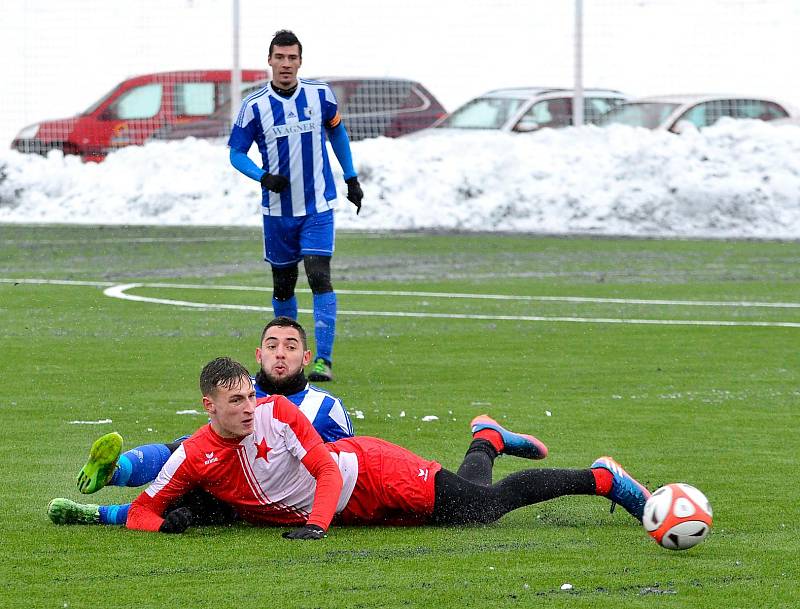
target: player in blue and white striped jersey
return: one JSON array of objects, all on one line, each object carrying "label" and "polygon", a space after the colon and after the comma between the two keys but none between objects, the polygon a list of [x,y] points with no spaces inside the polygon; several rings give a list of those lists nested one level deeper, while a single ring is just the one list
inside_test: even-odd
[{"label": "player in blue and white striped jersey", "polygon": [[[302,46],[295,34],[287,30],[280,30],[270,43],[268,61],[273,73],[271,82],[245,99],[234,123],[229,140],[231,164],[245,175],[261,183],[264,245],[264,258],[271,266],[273,282],[273,309],[275,316],[297,317],[296,285],[298,277],[298,264],[302,260],[313,296],[316,354],[309,378],[312,382],[332,381],[332,357],[338,303],[330,279],[330,261],[334,251],[334,227],[333,204],[336,199],[336,189],[326,144],[328,139],[343,171],[348,190],[347,198],[360,210],[363,194],[353,164],[348,135],[341,120],[335,95],[327,83],[297,78],[302,61]],[[247,155],[254,142],[263,161],[260,168]]]},{"label": "player in blue and white striped jersey", "polygon": [[[256,358],[259,364],[259,371],[253,379],[259,404],[273,394],[285,395],[308,419],[325,442],[331,442],[354,435],[352,422],[340,399],[308,383],[303,370],[312,356],[308,349],[305,331],[299,323],[289,318],[279,317],[269,322],[262,332]],[[78,476],[78,489],[85,494],[93,493],[106,486],[140,486],[153,480],[172,454],[187,436],[168,444],[152,444],[135,447],[121,455],[122,437],[116,433],[109,433],[96,440],[92,447],[89,459]],[[55,524],[125,524],[130,504],[111,505],[80,504],[62,498],[52,501],[47,511]]]}]

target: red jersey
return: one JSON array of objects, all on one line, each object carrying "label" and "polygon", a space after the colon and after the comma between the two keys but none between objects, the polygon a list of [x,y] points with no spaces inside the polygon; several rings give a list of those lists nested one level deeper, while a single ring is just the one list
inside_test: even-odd
[{"label": "red jersey", "polygon": [[166,463],[156,479],[132,504],[127,521],[128,528],[157,531],[163,522],[162,515],[169,504],[193,488],[200,487],[233,507],[244,520],[256,524],[285,525],[313,524],[327,529],[336,514],[338,521],[347,524],[420,524],[427,521],[434,507],[436,473],[442,468],[439,463],[424,459],[405,449],[380,439],[367,437],[346,438],[325,445],[304,414],[283,396],[271,396],[255,408],[253,433],[241,439],[222,438],[207,424],[182,444]]},{"label": "red jersey", "polygon": [[201,428],[174,452],[155,480],[132,504],[127,521],[128,528],[157,531],[163,522],[162,515],[169,504],[193,488],[201,488],[234,507],[244,520],[257,524],[298,525],[309,523],[327,529],[334,515],[345,507],[354,488],[358,473],[358,460],[353,452],[331,453],[304,414],[292,403],[282,396],[275,395],[263,401],[254,412],[254,432],[241,439],[222,438],[208,425]]}]

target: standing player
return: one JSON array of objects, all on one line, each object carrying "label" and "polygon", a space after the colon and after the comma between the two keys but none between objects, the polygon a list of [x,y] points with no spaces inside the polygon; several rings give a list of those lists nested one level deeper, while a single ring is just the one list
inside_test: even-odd
[{"label": "standing player", "polygon": [[398,446],[376,438],[355,437],[324,444],[306,418],[282,396],[273,396],[258,406],[250,378],[243,366],[227,358],[218,358],[205,366],[200,376],[200,386],[210,423],[196,432],[171,457],[154,482],[133,502],[126,525],[133,529],[171,533],[182,533],[196,517],[186,506],[164,513],[175,499],[199,487],[233,508],[239,517],[254,524],[300,526],[282,536],[291,539],[321,539],[334,519],[342,524],[449,524],[490,523],[517,508],[566,495],[602,495],[621,505],[639,521],[650,493],[610,457],[601,457],[586,469],[532,469],[519,471],[490,486],[492,462],[499,452],[533,458],[544,458],[547,448],[533,437],[509,432],[485,415],[472,421],[473,439],[459,475]]},{"label": "standing player", "polygon": [[[273,282],[273,308],[275,316],[286,316],[296,320],[298,307],[295,292],[298,275],[298,263],[302,260],[312,293],[315,339],[317,352],[308,379],[313,382],[332,381],[332,355],[337,313],[337,299],[331,283],[330,263],[334,250],[334,224],[333,207],[336,191],[326,146],[328,138],[343,170],[348,189],[347,198],[360,210],[363,194],[353,165],[348,135],[339,115],[335,95],[326,83],[297,78],[302,61],[302,45],[293,32],[281,29],[270,42],[268,62],[274,75],[270,83],[244,100],[229,139],[231,164],[242,173],[261,183],[265,259],[271,266]],[[262,167],[258,167],[246,154],[255,141],[262,159]]]},{"label": "standing player", "polygon": [[[285,395],[308,419],[323,439],[330,442],[353,435],[353,425],[346,410],[338,398],[309,384],[304,373],[304,368],[310,361],[311,353],[307,348],[306,330],[296,321],[283,316],[269,322],[261,333],[261,340],[255,354],[260,368],[254,379],[257,402],[265,401],[272,394]],[[92,446],[89,459],[78,475],[78,489],[85,494],[94,493],[107,485],[137,487],[152,481],[172,454],[186,437],[169,444],[151,444],[136,447],[122,454],[122,437],[116,432],[99,437]],[[47,513],[55,524],[125,524],[130,504],[113,505],[80,504],[65,498],[57,498],[50,502]]]}]

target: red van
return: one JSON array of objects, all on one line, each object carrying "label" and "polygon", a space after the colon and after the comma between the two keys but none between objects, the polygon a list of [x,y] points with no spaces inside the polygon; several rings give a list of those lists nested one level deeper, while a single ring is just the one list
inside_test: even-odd
[{"label": "red van", "polygon": [[[142,144],[156,131],[172,125],[191,122],[208,118],[229,100],[231,74],[230,70],[192,70],[147,74],[125,80],[81,114],[73,118],[43,121],[24,128],[12,142],[12,148],[21,152],[44,154],[53,149],[61,150],[66,154],[80,155],[84,161],[102,161],[109,152],[124,146]],[[241,70],[242,83],[248,83],[266,79],[269,74],[264,70]]]}]

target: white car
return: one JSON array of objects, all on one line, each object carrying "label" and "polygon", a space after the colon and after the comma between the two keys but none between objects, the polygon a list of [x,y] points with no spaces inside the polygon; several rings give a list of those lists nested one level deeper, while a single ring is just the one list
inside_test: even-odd
[{"label": "white car", "polygon": [[[492,90],[471,100],[434,125],[433,129],[452,130],[496,130],[506,132],[529,132],[548,127],[553,128],[565,127],[572,124],[572,99],[574,93],[572,89],[536,87],[523,87]],[[602,89],[584,89],[584,123],[597,123],[602,115],[629,97],[618,91]]]},{"label": "white car", "polygon": [[775,126],[781,126],[790,125],[800,127],[800,116],[793,116],[774,120],[771,124]]},{"label": "white car", "polygon": [[755,119],[770,121],[796,116],[798,112],[791,107],[774,99],[731,95],[693,94],[689,95],[670,95],[647,97],[626,101],[608,112],[599,121],[600,125],[617,124],[663,130],[679,133],[712,125],[724,117],[739,119]]}]

